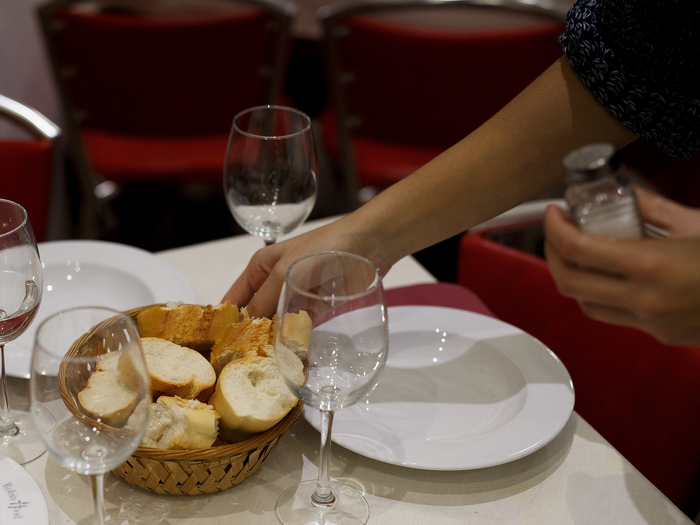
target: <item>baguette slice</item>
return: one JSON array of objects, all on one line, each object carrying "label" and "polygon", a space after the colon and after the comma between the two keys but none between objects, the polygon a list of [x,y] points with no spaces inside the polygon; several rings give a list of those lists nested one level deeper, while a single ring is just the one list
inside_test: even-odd
[{"label": "baguette slice", "polygon": [[[255,356],[275,357],[271,350],[274,339],[274,333],[278,328],[278,322],[276,314],[271,320],[266,318],[250,319],[246,315],[245,319],[236,324],[229,325],[222,336],[213,346],[210,355],[210,361],[216,372],[218,377],[224,367],[230,362],[236,359]],[[281,324],[280,342],[295,353],[301,359],[306,359],[312,324],[311,318],[304,310],[298,313],[286,313],[283,318],[285,322]]]},{"label": "baguette slice", "polygon": [[155,337],[168,340],[176,344],[204,352],[209,351],[216,341],[221,338],[225,330],[230,324],[240,322],[241,316],[237,306],[227,302],[215,306],[209,305],[205,307],[176,303],[169,303],[165,306],[151,308],[140,313],[137,317],[137,327],[141,337]]},{"label": "baguette slice", "polygon": [[218,377],[225,366],[232,361],[245,357],[252,357],[265,354],[265,349],[272,341],[272,321],[266,318],[252,319],[247,318],[239,323],[229,325],[222,336],[214,345],[211,350],[210,361]]},{"label": "baguette slice", "polygon": [[140,446],[172,450],[186,450],[208,448],[212,446],[218,436],[218,425],[219,415],[212,406],[193,400],[187,400],[177,397],[162,396],[152,405],[148,428]]},{"label": "baguette slice", "polygon": [[96,365],[96,371],[118,371],[118,365],[121,354],[116,352],[109,352],[99,356]]},{"label": "baguette slice", "polygon": [[[141,337],[141,344],[151,381],[151,392],[154,399],[161,395],[176,396],[187,399],[195,399],[206,400],[214,390],[216,379],[214,370],[207,360],[199,352],[162,339],[150,337]],[[129,381],[129,377],[124,378]]]},{"label": "baguette slice", "polygon": [[88,379],[86,388],[78,393],[78,400],[82,408],[92,417],[100,420],[110,426],[119,427],[123,426],[136,406],[138,395],[136,389],[128,382],[123,379],[122,375],[117,369],[117,359],[105,358],[98,363],[96,371]]},{"label": "baguette slice", "polygon": [[312,326],[312,320],[306,311],[302,310],[297,313],[288,312],[283,315],[283,323],[280,324],[281,330],[278,335],[280,343],[292,351],[302,360],[306,358],[308,353],[308,348]]},{"label": "baguette slice", "polygon": [[[250,434],[264,431],[270,428],[286,416],[289,411],[297,404],[298,400],[286,385],[278,369],[274,359],[269,357],[256,356],[242,358],[232,361],[224,367],[217,382],[216,392],[209,401],[221,416],[220,425],[221,436],[225,441],[234,442]],[[301,384],[304,379],[302,362],[290,351],[291,358],[296,359],[298,376],[295,380]]]}]

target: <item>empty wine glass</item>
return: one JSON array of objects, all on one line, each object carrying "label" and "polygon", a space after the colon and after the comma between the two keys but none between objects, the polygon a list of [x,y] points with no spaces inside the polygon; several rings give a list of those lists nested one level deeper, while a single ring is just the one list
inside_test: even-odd
[{"label": "empty wine glass", "polygon": [[261,236],[267,245],[274,243],[279,236],[291,232],[305,221],[314,207],[317,190],[317,162],[310,118],[302,112],[288,107],[267,105],[247,109],[235,116],[227,147],[224,168],[224,189],[229,208],[238,224],[251,234]]},{"label": "empty wine glass", "polygon": [[139,445],[147,428],[151,402],[150,381],[135,324],[129,316],[111,309],[100,307],[79,307],[58,312],[41,323],[36,334],[30,373],[30,414],[39,422],[47,412],[55,421],[54,429],[38,431],[48,451],[61,465],[90,478],[94,507],[93,519],[96,525],[104,525],[103,475],[129,458]]},{"label": "empty wine glass", "polygon": [[[386,301],[379,271],[370,261],[355,255],[337,252],[324,252],[303,257],[289,267],[278,306],[274,346],[276,361],[286,384],[299,399],[321,412],[321,443],[318,479],[303,482],[290,488],[280,496],[275,510],[282,524],[365,524],[369,516],[369,507],[362,494],[350,487],[330,478],[330,454],[331,432],[334,411],[352,405],[370,393],[377,383],[386,363],[388,348],[388,331]],[[305,314],[311,316],[312,328],[307,352],[297,350],[308,372],[306,382],[300,381],[298,371],[289,359],[290,344],[285,337],[296,316]]]},{"label": "empty wine glass", "polygon": [[4,348],[5,344],[17,338],[27,329],[35,317],[41,301],[43,282],[43,273],[36,241],[25,209],[20,205],[8,200],[0,199],[0,351],[2,363],[2,391],[0,395],[0,456],[5,455],[22,464],[34,459],[43,453],[45,449],[34,433],[29,414],[11,410],[8,396]]}]

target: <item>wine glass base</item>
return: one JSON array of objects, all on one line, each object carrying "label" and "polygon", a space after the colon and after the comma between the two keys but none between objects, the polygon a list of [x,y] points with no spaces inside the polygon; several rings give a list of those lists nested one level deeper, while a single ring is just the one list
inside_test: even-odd
[{"label": "wine glass base", "polygon": [[16,411],[12,411],[12,417],[19,431],[13,435],[4,435],[0,433],[0,459],[4,456],[12,459],[19,464],[25,464],[35,459],[40,456],[45,452],[45,448],[38,436],[29,413]]},{"label": "wine glass base", "polygon": [[279,498],[276,505],[277,516],[283,525],[364,525],[369,517],[369,507],[364,497],[356,490],[342,483],[335,481],[331,481],[331,488],[336,500],[330,505],[318,505],[312,502],[311,497],[316,488],[317,480],[311,480],[302,482],[286,490]]}]

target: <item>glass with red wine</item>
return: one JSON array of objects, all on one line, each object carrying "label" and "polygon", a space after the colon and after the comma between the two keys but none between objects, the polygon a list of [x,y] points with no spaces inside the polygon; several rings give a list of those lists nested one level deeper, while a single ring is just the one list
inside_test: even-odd
[{"label": "glass with red wine", "polygon": [[20,205],[8,200],[0,199],[0,352],[2,360],[0,400],[0,458],[4,455],[22,464],[36,458],[44,452],[44,447],[34,432],[34,427],[28,412],[13,411],[10,406],[6,373],[4,346],[22,334],[32,322],[40,305],[43,285],[42,266],[37,245],[26,210]]}]

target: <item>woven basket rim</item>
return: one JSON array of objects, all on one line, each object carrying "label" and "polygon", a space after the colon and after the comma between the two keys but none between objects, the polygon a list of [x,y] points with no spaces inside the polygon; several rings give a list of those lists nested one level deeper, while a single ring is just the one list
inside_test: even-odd
[{"label": "woven basket rim", "polygon": [[229,457],[248,453],[265,446],[276,438],[287,432],[296,422],[300,416],[303,404],[299,401],[295,407],[278,423],[266,431],[239,442],[223,445],[218,445],[203,449],[179,450],[167,450],[140,446],[133,452],[131,456],[168,461],[180,461],[184,462],[195,461],[214,461]]}]

